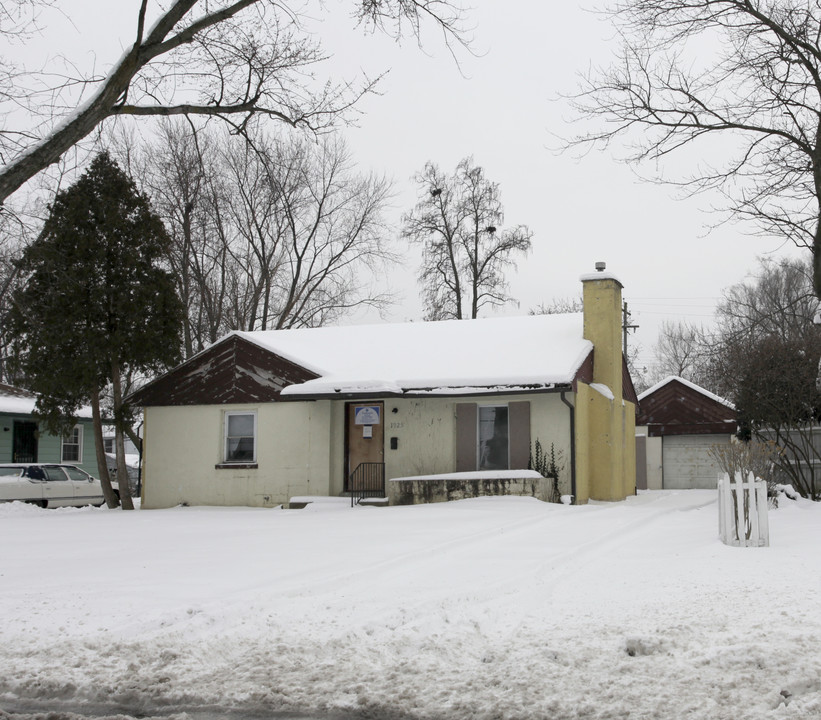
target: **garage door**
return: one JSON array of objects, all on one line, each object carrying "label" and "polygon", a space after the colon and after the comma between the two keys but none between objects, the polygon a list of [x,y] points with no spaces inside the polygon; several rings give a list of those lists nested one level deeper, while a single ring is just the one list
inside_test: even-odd
[{"label": "garage door", "polygon": [[690,488],[713,489],[717,487],[718,469],[708,452],[713,445],[730,443],[730,435],[682,435],[663,437],[663,488],[668,489],[683,489]]}]

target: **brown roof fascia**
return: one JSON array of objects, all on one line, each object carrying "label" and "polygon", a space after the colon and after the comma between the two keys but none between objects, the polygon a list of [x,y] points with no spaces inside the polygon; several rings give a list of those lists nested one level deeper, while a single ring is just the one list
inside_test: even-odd
[{"label": "brown roof fascia", "polygon": [[354,400],[361,401],[374,399],[423,398],[455,398],[492,397],[502,395],[515,395],[540,394],[566,392],[572,388],[570,384],[557,384],[548,386],[544,385],[524,386],[519,385],[509,386],[498,385],[491,388],[471,388],[469,392],[460,392],[458,388],[450,388],[446,391],[435,388],[426,388],[410,389],[400,392],[390,392],[386,391],[374,392],[322,392],[293,395],[287,394],[278,399],[282,401],[325,400]]},{"label": "brown roof fascia", "polygon": [[594,351],[592,348],[589,353],[578,369],[572,381],[572,391],[577,393],[577,385],[579,381],[589,384],[593,383],[593,367]]},{"label": "brown roof fascia", "polygon": [[219,405],[278,401],[283,387],[319,377],[316,373],[236,335],[228,335],[224,339],[136,391],[128,398],[131,403],[143,407],[156,406]]},{"label": "brown roof fascia", "polygon": [[674,424],[676,423],[662,424],[652,423],[647,425],[647,432],[650,437],[657,437],[681,435],[719,434],[734,435],[737,431],[737,423],[731,421],[727,422],[691,423],[686,423]]}]

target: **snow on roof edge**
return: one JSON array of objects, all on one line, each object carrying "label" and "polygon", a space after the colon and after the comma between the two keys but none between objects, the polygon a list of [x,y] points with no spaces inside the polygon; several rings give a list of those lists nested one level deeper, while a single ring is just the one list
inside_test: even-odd
[{"label": "snow on roof edge", "polygon": [[673,381],[677,381],[695,391],[731,409],[735,410],[734,404],[727,400],[713,393],[698,385],[679,376],[672,375],[667,377],[642,393],[638,397],[639,403],[644,398],[658,390]]},{"label": "snow on roof edge", "polygon": [[[285,386],[281,391],[281,395],[290,397],[325,395],[386,393],[399,396],[407,394],[422,395],[463,395],[489,393],[523,392],[529,390],[551,390],[558,386],[571,384],[579,370],[593,349],[592,341],[582,339],[580,351],[568,367],[567,374],[548,376],[544,375],[505,377],[468,378],[461,384],[441,378],[393,379],[375,379],[371,381],[353,380],[327,375],[302,383]],[[271,347],[260,345],[273,352]],[[305,368],[305,363],[297,362]]]}]

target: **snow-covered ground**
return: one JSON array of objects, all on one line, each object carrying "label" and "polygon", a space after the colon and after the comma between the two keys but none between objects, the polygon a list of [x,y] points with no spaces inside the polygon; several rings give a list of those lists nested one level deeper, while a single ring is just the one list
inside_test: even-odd
[{"label": "snow-covered ground", "polygon": [[88,706],[133,714],[158,714],[205,708],[238,708],[250,714],[292,709],[354,717],[483,718],[821,718],[821,504],[785,501],[770,514],[771,548],[727,548],[718,541],[714,491],[646,492],[623,503],[561,507],[523,498],[484,498],[428,506],[352,509],[345,503],[320,502],[301,510],[189,507],[128,513],[103,509],[42,510],[16,503],[0,507],[0,709],[18,708],[33,700],[45,700],[50,708]]}]

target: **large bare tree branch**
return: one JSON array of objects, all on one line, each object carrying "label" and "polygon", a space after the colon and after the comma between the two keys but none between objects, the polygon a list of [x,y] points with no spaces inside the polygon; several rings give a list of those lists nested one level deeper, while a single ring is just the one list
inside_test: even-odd
[{"label": "large bare tree branch", "polygon": [[[322,0],[311,0],[292,7],[288,0],[175,0],[161,5],[141,0],[135,14],[135,41],[101,78],[66,78],[57,86],[45,91],[59,95],[70,88],[94,88],[87,100],[78,103],[56,127],[46,123],[41,135],[32,143],[29,115],[23,132],[11,127],[0,128],[0,153],[7,162],[0,170],[0,203],[111,117],[120,116],[201,115],[226,119],[237,134],[245,134],[253,117],[267,117],[318,132],[333,125],[365,93],[372,91],[375,82],[365,79],[355,87],[351,83],[326,81],[313,77],[313,69],[325,59],[317,42],[301,29],[301,13],[322,12]],[[348,0],[356,6],[355,16],[377,28],[401,33],[403,21],[418,38],[425,20],[441,30],[449,43],[465,43],[459,23],[462,11],[449,0]],[[0,84],[0,100],[20,107],[34,91],[20,85],[21,78],[7,70]],[[5,0],[46,6],[53,0]],[[152,15],[157,17],[147,31],[145,26]],[[56,108],[52,100],[46,109],[53,112]]]},{"label": "large bare tree branch", "polygon": [[[814,248],[816,293],[821,289],[821,4],[805,0],[623,0],[612,4],[609,14],[620,34],[622,48],[617,63],[588,73],[573,101],[582,116],[597,125],[567,142],[568,147],[605,146],[620,138],[628,143],[628,160],[641,164],[684,154],[691,160],[703,146],[700,166],[683,179],[672,180],[692,192],[718,188],[724,195],[730,216],[753,220],[758,231]],[[721,136],[726,150],[702,141]],[[656,174],[654,179],[668,181],[667,177]]]}]

